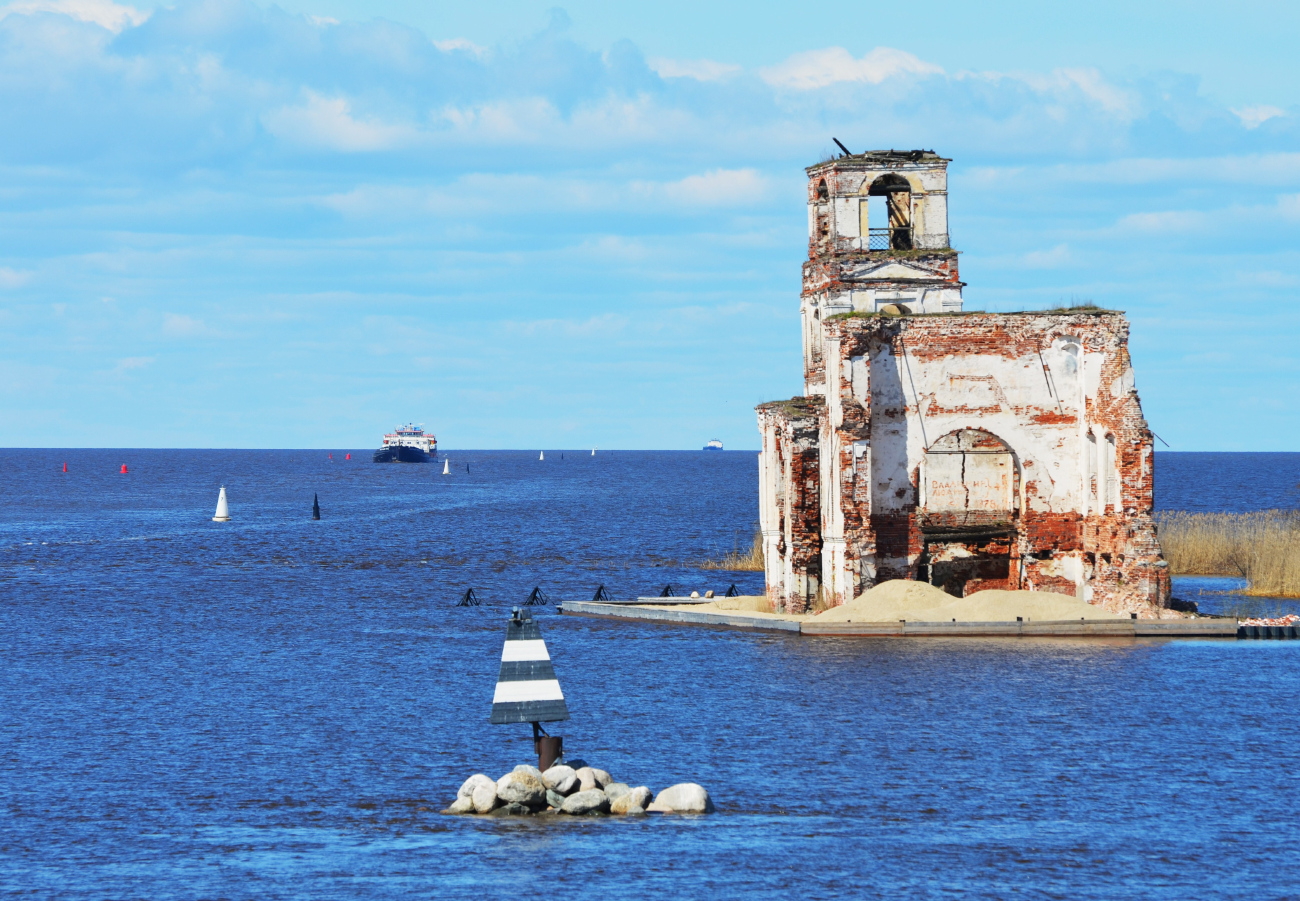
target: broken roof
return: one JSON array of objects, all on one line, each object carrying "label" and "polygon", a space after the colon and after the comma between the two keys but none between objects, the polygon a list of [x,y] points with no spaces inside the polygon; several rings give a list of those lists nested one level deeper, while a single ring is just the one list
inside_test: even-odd
[{"label": "broken roof", "polygon": [[951,161],[930,150],[919,149],[913,150],[872,150],[854,154],[836,156],[818,163],[808,168],[809,172],[832,164],[859,163],[870,165],[896,165],[902,163],[945,163]]}]

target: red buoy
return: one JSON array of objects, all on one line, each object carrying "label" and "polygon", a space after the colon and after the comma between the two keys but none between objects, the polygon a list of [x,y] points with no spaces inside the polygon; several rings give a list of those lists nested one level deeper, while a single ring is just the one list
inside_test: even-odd
[{"label": "red buoy", "polygon": [[128,470],[127,465],[123,462],[120,472],[123,474],[127,474]]},{"label": "red buoy", "polygon": [[65,474],[68,470],[67,469],[67,464],[65,461],[63,464],[63,471]]},{"label": "red buoy", "polygon": [[350,460],[350,452],[346,454],[346,460]]}]

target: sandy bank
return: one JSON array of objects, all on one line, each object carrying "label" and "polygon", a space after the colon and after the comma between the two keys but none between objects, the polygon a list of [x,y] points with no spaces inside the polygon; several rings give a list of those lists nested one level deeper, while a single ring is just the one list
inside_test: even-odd
[{"label": "sandy bank", "polygon": [[699,604],[666,606],[667,605],[641,605],[652,609],[679,610],[689,610],[694,612],[721,613],[732,613],[748,616],[789,621],[805,621],[813,619],[812,615],[777,614],[772,612],[773,604],[766,596],[739,596],[741,597],[721,598]]},{"label": "sandy bank", "polygon": [[1125,615],[1111,613],[1070,596],[1047,592],[985,590],[960,599],[926,583],[903,580],[892,580],[873,587],[850,602],[817,615],[773,614],[771,601],[762,595],[718,599],[696,605],[671,607],[652,605],[655,609],[683,609],[702,612],[722,612],[788,621],[889,623],[904,620],[911,622],[1013,622],[1020,616],[1026,621],[1105,620],[1128,619]]}]

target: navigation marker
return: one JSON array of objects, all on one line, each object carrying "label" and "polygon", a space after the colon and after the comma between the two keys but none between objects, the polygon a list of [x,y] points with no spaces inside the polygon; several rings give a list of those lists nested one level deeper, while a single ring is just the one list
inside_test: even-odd
[{"label": "navigation marker", "polygon": [[541,451],[539,455],[539,461],[544,461],[544,451]]},{"label": "navigation marker", "polygon": [[490,719],[493,724],[532,723],[534,743],[539,759],[539,768],[544,772],[557,760],[562,758],[562,737],[546,735],[539,723],[569,720],[569,713],[537,622],[529,612],[514,607],[508,625]]},{"label": "navigation marker", "polygon": [[444,459],[444,466],[443,475],[449,475],[449,459]]},{"label": "navigation marker", "polygon": [[128,470],[127,466],[124,462],[121,466],[120,473],[123,474],[128,474]]},{"label": "navigation marker", "polygon": [[318,500],[318,494],[314,493],[312,515],[312,519],[317,521],[320,520],[320,510]]},{"label": "navigation marker", "polygon": [[[224,486],[222,484],[220,491],[216,509],[213,521],[218,522],[229,522],[230,518],[226,494]],[[125,464],[122,469],[125,471]]]},{"label": "navigation marker", "polygon": [[65,473],[68,471],[66,462],[64,462],[63,465],[63,472]]}]

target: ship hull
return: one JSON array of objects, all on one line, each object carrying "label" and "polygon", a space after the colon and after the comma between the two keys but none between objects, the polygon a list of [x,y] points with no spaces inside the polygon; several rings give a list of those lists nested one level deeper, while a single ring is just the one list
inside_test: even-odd
[{"label": "ship hull", "polygon": [[427,463],[433,455],[415,447],[399,445],[392,445],[376,450],[373,455],[373,463]]}]

